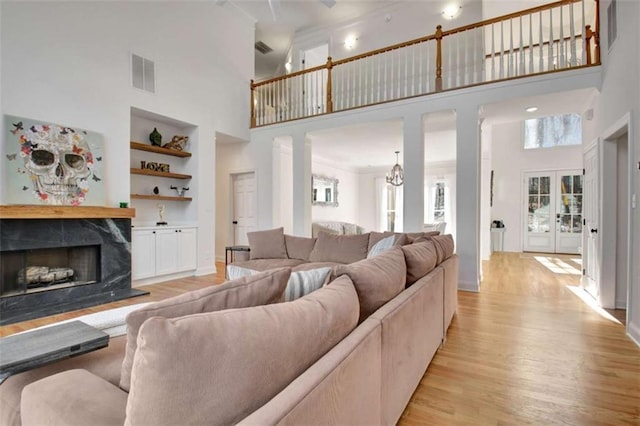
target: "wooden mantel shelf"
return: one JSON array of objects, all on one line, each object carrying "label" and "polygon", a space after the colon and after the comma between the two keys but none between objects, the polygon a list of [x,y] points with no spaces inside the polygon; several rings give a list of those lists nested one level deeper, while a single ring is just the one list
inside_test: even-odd
[{"label": "wooden mantel shelf", "polygon": [[0,219],[72,219],[115,218],[131,218],[135,217],[135,208],[118,208],[95,206],[60,206],[38,205],[0,205]]}]

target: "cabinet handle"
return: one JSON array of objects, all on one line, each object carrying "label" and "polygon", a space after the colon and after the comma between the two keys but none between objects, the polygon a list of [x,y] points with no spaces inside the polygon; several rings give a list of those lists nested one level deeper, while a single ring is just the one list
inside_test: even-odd
[{"label": "cabinet handle", "polygon": [[152,231],[153,234],[156,234],[156,231]]}]

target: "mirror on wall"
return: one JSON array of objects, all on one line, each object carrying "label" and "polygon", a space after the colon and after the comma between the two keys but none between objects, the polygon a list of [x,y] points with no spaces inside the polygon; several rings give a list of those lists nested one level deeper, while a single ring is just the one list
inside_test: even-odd
[{"label": "mirror on wall", "polygon": [[323,206],[329,206],[338,207],[338,179],[334,178],[330,178],[314,174],[312,177],[312,205]]}]

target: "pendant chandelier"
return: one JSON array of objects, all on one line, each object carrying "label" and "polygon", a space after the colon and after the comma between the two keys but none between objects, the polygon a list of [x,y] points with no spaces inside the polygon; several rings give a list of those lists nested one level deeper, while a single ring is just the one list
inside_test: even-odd
[{"label": "pendant chandelier", "polygon": [[402,168],[398,160],[398,155],[400,151],[395,151],[396,157],[396,164],[392,167],[391,172],[386,174],[386,182],[394,186],[402,186],[404,179],[404,173]]}]

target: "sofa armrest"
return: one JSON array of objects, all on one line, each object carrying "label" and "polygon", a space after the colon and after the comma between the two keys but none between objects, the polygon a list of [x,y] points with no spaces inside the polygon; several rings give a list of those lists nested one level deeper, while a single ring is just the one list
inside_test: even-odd
[{"label": "sofa armrest", "polygon": [[75,369],[50,376],[30,384],[23,389],[21,402],[22,426],[37,425],[87,425],[91,424],[102,425],[123,425],[126,417],[126,406],[128,394],[107,381],[85,370]]}]

